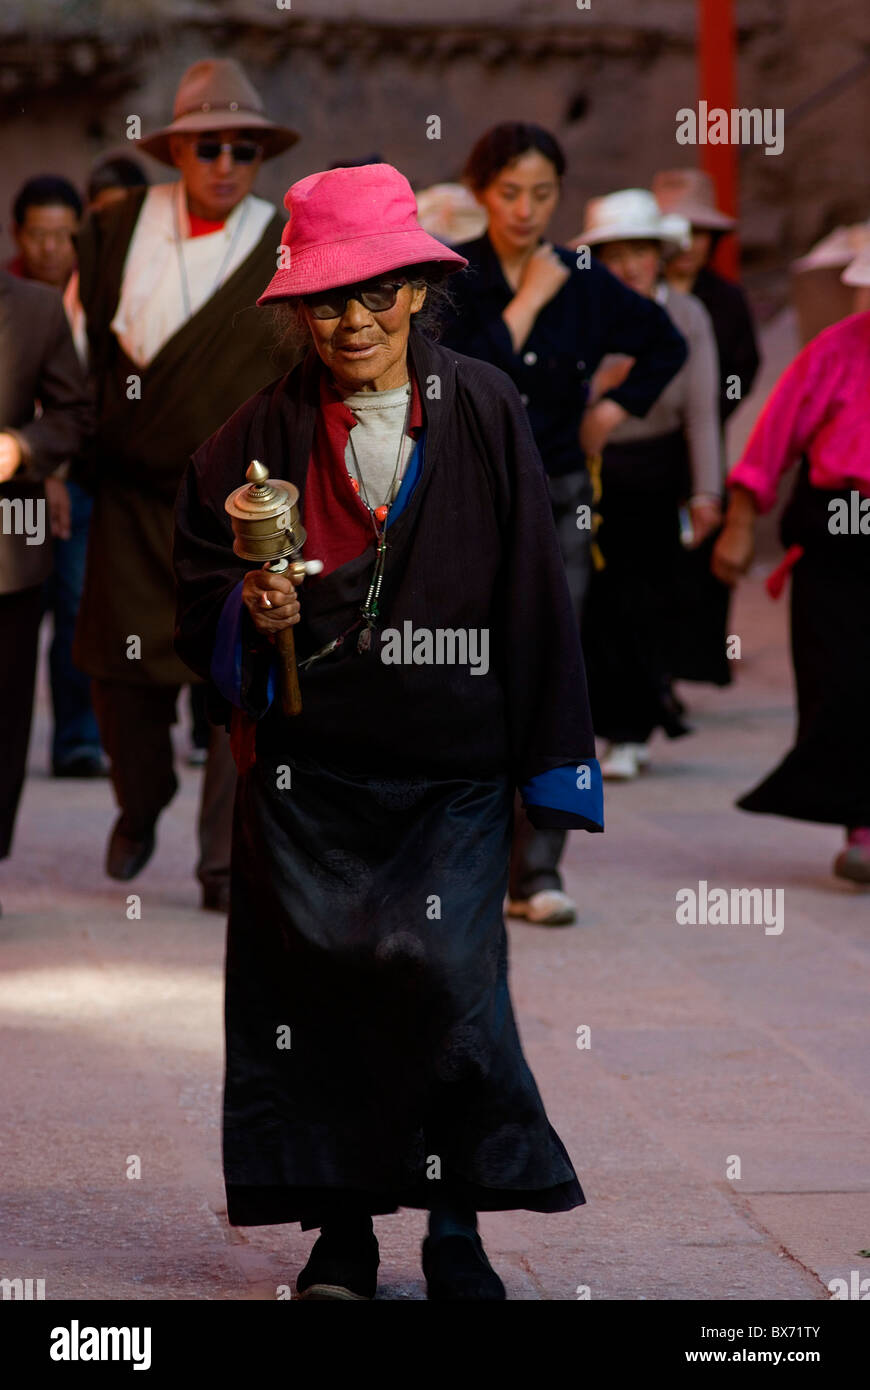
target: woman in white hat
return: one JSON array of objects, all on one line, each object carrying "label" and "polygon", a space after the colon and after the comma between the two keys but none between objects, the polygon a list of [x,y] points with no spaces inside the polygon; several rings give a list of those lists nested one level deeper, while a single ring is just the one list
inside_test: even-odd
[{"label": "woman in white hat", "polygon": [[[661,304],[689,345],[689,358],[643,419],[627,419],[613,431],[603,451],[600,544],[606,566],[593,576],[584,635],[595,729],[611,745],[601,765],[604,776],[629,781],[649,762],[648,741],[657,727],[673,738],[689,732],[679,715],[670,686],[675,604],[680,558],[680,505],[687,501],[691,534],[683,537],[685,545],[697,546],[721,521],[722,468],[718,413],[718,366],[714,336],[708,313],[696,299],[672,290],[662,278],[662,252],[685,242],[689,227],[683,218],[662,214],[651,192],[630,188],[589,202],[581,239],[614,275],[636,292]],[[592,392],[613,380],[620,364],[605,360]]]},{"label": "woman in white hat", "polygon": [[[773,509],[782,477],[800,461],[799,472],[779,526],[786,558],[768,581],[768,591],[776,597],[791,572],[791,639],[798,708],[795,746],[765,779],[736,803],[742,810],[846,827],[847,840],[833,865],[836,876],[861,884],[870,884],[870,454],[870,312],[864,311],[838,321],[810,341],[782,375],[758,420],[742,457],[729,475],[730,500],[725,525],[712,554],[715,572],[731,586],[747,571],[753,555],[755,517]],[[853,287],[870,286],[870,255],[864,254],[848,266],[841,279]]]}]

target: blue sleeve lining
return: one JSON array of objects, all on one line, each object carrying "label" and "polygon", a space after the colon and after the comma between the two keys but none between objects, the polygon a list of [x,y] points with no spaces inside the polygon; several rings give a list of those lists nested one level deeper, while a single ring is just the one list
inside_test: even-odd
[{"label": "blue sleeve lining", "polygon": [[[240,581],[226,599],[218,624],[211,666],[211,677],[220,694],[236,707],[250,713],[243,689],[243,641],[242,626],[245,612],[242,600],[242,581]],[[266,694],[266,710],[272,704],[275,692],[275,673],[273,663],[269,669]]]},{"label": "blue sleeve lining", "polygon": [[595,757],[579,763],[562,766],[537,775],[519,789],[524,805],[563,812],[578,817],[578,828],[604,829],[603,804],[603,783],[599,761]]}]

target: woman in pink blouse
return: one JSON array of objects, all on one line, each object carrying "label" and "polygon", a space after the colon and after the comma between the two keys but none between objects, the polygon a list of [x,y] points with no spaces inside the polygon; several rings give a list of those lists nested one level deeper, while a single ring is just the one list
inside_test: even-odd
[{"label": "woman in pink blouse", "polygon": [[[782,475],[800,461],[796,484],[781,522],[781,535],[788,552],[780,573],[792,569],[791,639],[798,700],[798,725],[795,745],[773,772],[736,803],[744,810],[846,826],[847,844],[833,864],[838,877],[870,884],[870,497],[870,312],[862,312],[832,325],[810,342],[781,377],[757,423],[743,456],[729,475],[730,501],[725,524],[713,554],[714,573],[733,586],[752,560],[755,516],[773,508]],[[863,267],[864,283],[870,285],[870,266]],[[855,264],[846,273],[854,284]]]}]

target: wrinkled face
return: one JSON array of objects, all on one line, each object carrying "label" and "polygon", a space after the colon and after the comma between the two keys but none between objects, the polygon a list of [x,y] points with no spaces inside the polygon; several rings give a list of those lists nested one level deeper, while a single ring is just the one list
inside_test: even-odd
[{"label": "wrinkled face", "polygon": [[498,250],[519,255],[532,250],[544,236],[559,200],[560,182],[554,164],[537,150],[530,150],[502,169],[485,189],[475,196],[488,212],[490,237]]},{"label": "wrinkled face", "polygon": [[204,160],[197,153],[197,145],[259,144],[257,130],[248,131],[239,128],[170,135],[170,152],[185,184],[189,211],[195,216],[215,221],[224,220],[241,200],[251,192],[262,161],[262,151],[259,145],[256,157],[249,164],[238,161],[226,150],[222,150],[214,160]]},{"label": "wrinkled face", "polygon": [[635,292],[648,297],[652,296],[660,272],[661,262],[661,249],[658,240],[626,239],[604,243],[596,248],[596,255],[614,275]]},{"label": "wrinkled face", "polygon": [[684,251],[680,250],[668,260],[668,270],[679,276],[684,276],[692,280],[707,263],[712,252],[713,238],[711,231],[697,228],[693,226],[691,230],[691,246]]},{"label": "wrinkled face", "polygon": [[[405,282],[398,291],[393,307],[380,312],[367,309],[360,300],[349,298],[340,316],[330,318],[316,318],[305,299],[300,303],[316,349],[340,389],[349,392],[364,390],[385,390],[400,386],[407,380],[407,346],[412,314],[418,312],[426,298],[426,287],[415,288]],[[368,283],[374,286],[400,277],[388,274]]]},{"label": "wrinkled face", "polygon": [[14,227],[14,236],[28,277],[56,287],[63,290],[77,262],[73,238],[79,226],[75,211],[66,205],[49,205],[39,207],[31,206],[25,212],[23,225]]}]

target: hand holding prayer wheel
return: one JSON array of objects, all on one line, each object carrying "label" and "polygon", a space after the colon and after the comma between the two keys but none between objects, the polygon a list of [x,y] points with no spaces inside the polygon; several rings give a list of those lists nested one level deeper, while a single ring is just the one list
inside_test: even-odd
[{"label": "hand holding prayer wheel", "polygon": [[301,610],[295,590],[307,573],[318,573],[323,566],[317,561],[304,562],[300,556],[307,535],[298,518],[298,490],[291,484],[269,479],[268,469],[254,459],[246,473],[249,485],[235,490],[226,501],[236,537],[233,548],[236,554],[245,559],[266,561],[264,568],[249,573],[243,582],[242,598],[258,631],[274,638],[279,656],[279,678],[282,706],[285,715],[293,716],[302,712],[292,628],[299,620]]}]

